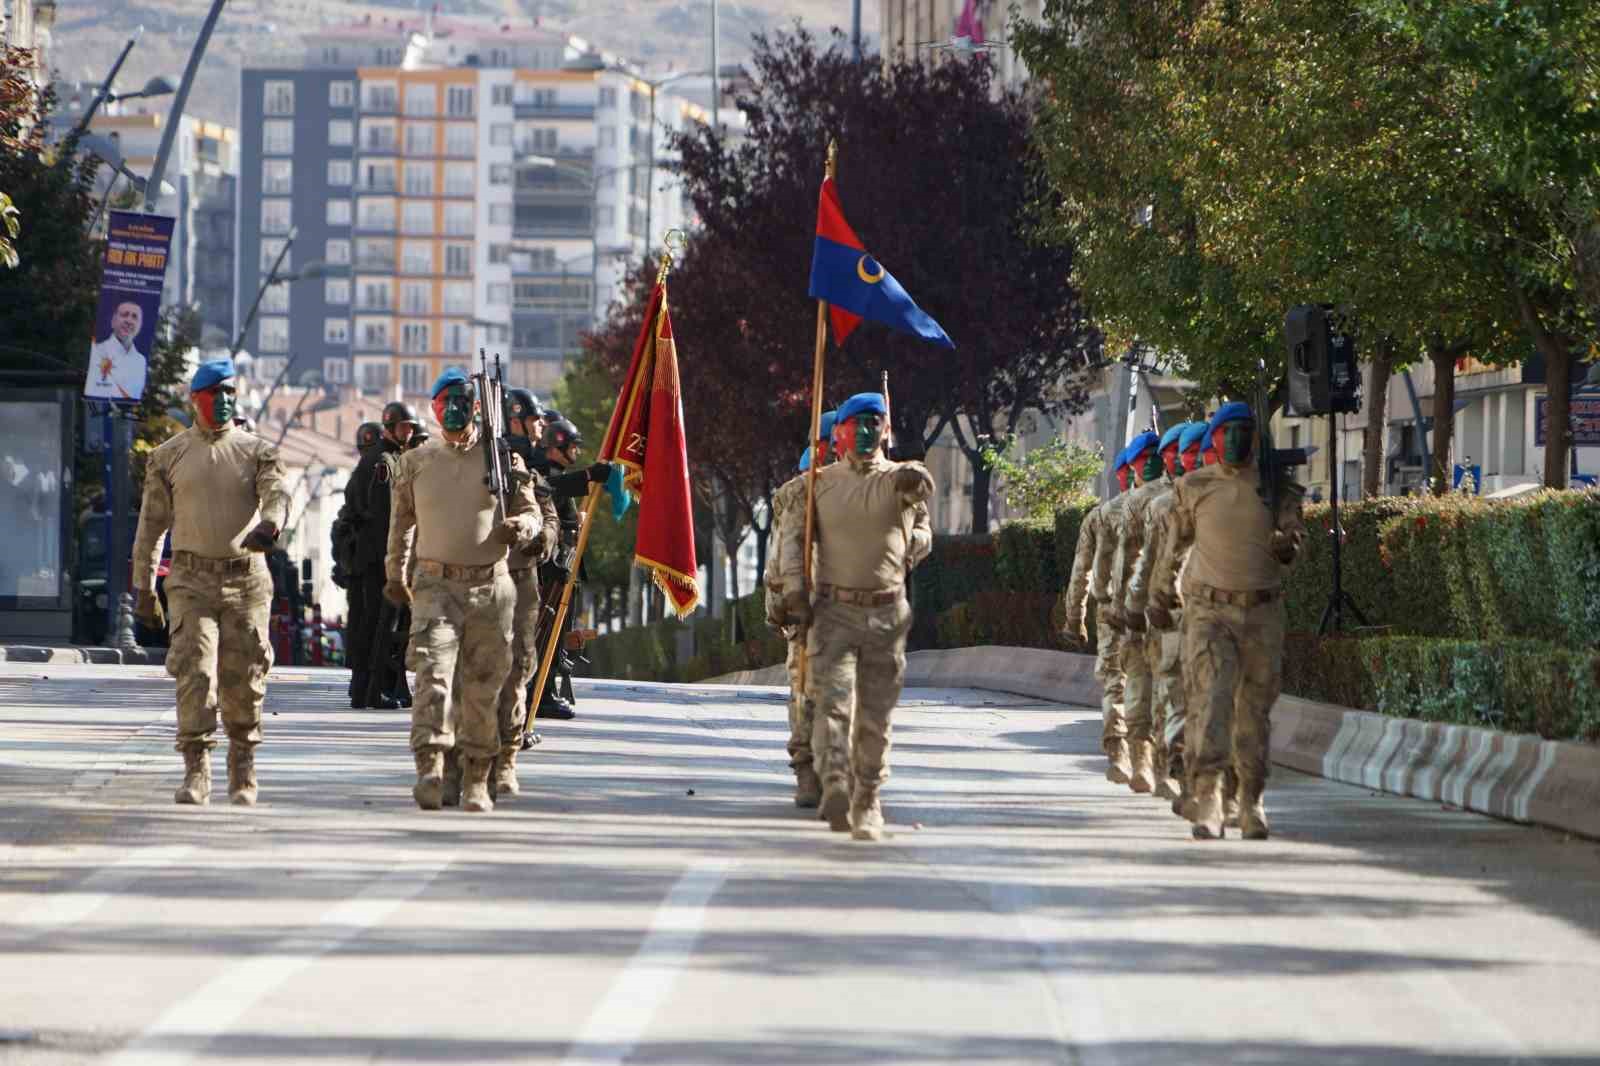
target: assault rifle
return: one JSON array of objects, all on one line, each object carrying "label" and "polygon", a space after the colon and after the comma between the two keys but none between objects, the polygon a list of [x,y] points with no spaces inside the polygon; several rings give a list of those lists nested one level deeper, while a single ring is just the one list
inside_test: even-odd
[{"label": "assault rifle", "polygon": [[1258,360],[1257,388],[1253,408],[1259,440],[1260,455],[1258,465],[1260,479],[1258,493],[1275,520],[1286,489],[1292,482],[1291,469],[1307,464],[1317,448],[1277,449],[1273,447],[1270,430],[1271,411],[1265,364],[1264,360]]},{"label": "assault rifle", "polygon": [[487,353],[480,348],[480,370],[472,378],[475,394],[478,399],[480,429],[483,437],[486,472],[485,483],[497,506],[497,519],[506,517],[509,495],[514,490],[516,478],[510,461],[511,451],[507,430],[503,377],[499,354],[494,358],[494,369],[491,377]]}]

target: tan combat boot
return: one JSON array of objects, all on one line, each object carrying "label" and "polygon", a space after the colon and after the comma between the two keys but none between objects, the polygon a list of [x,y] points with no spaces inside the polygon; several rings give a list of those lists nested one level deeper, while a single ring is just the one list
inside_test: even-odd
[{"label": "tan combat boot", "polygon": [[520,784],[516,771],[516,760],[520,750],[520,744],[511,744],[502,748],[495,762],[491,778],[493,796],[497,799],[502,796],[516,796],[520,794]]},{"label": "tan combat boot", "polygon": [[881,841],[885,834],[885,824],[879,800],[877,787],[857,786],[852,799],[849,818],[853,839],[861,841]]},{"label": "tan combat boot", "polygon": [[230,740],[227,759],[229,799],[234,805],[253,806],[257,803],[258,787],[254,759],[254,745],[242,741]]},{"label": "tan combat boot", "polygon": [[1263,799],[1264,783],[1247,785],[1241,782],[1240,795],[1237,814],[1242,837],[1247,840],[1266,840],[1269,836],[1269,824],[1265,813]]},{"label": "tan combat boot", "polygon": [[422,810],[439,810],[442,804],[443,778],[443,754],[437,750],[426,750],[413,753],[418,778],[413,790],[414,799]]},{"label": "tan combat boot", "polygon": [[462,772],[462,790],[460,798],[463,811],[477,813],[493,811],[495,805],[489,789],[489,778],[493,759],[489,758],[463,756],[461,760]]},{"label": "tan combat boot", "polygon": [[796,807],[803,809],[813,809],[819,806],[822,792],[821,783],[813,767],[809,765],[803,765],[795,768],[796,786],[794,800]]},{"label": "tan combat boot", "polygon": [[1137,794],[1149,794],[1155,789],[1155,777],[1153,767],[1153,742],[1147,739],[1134,740],[1131,745],[1131,773],[1129,783],[1130,789]]},{"label": "tan combat boot", "polygon": [[827,822],[831,830],[837,832],[845,832],[850,830],[849,818],[851,803],[851,791],[846,780],[842,778],[831,778],[824,786],[818,818]]},{"label": "tan combat boot", "polygon": [[1229,828],[1239,828],[1239,813],[1240,809],[1239,794],[1239,781],[1235,772],[1230,769],[1224,773],[1222,777],[1223,813],[1224,825]]},{"label": "tan combat boot", "polygon": [[204,745],[195,744],[185,747],[182,752],[185,766],[184,782],[175,793],[175,803],[182,805],[208,805],[211,789],[211,771],[209,751]]},{"label": "tan combat boot", "polygon": [[1132,776],[1133,770],[1130,760],[1127,741],[1119,738],[1106,742],[1106,752],[1109,762],[1106,772],[1107,781],[1117,784],[1128,784]]},{"label": "tan combat boot", "polygon": [[461,803],[463,774],[462,758],[459,750],[452,748],[444,753],[442,804],[447,807],[456,807]]},{"label": "tan combat boot", "polygon": [[1219,774],[1206,774],[1195,778],[1195,795],[1193,799],[1192,836],[1199,840],[1224,839],[1222,783]]}]

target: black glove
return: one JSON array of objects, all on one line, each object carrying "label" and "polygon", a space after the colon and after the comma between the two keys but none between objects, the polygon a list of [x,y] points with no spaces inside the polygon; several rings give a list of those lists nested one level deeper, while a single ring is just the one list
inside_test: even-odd
[{"label": "black glove", "polygon": [[262,520],[241,540],[242,547],[250,551],[269,552],[274,548],[278,531],[272,523],[266,520]]},{"label": "black glove", "polygon": [[604,484],[610,477],[613,469],[612,463],[602,461],[591,464],[587,471],[590,483]]}]

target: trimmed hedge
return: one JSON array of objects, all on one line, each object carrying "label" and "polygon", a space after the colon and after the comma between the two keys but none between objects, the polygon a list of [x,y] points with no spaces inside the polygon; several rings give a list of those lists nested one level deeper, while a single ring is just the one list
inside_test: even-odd
[{"label": "trimmed hedge", "polygon": [[919,649],[938,647],[937,618],[952,607],[971,600],[981,591],[994,588],[996,581],[996,540],[990,535],[935,535],[929,557],[911,573],[909,595],[915,612],[912,630],[908,638],[908,648]]},{"label": "trimmed hedge", "polygon": [[1532,639],[1470,641],[1419,637],[1320,638],[1292,635],[1285,646],[1284,691],[1294,695],[1395,716],[1487,727],[1552,739],[1600,741],[1600,652],[1570,648]]},{"label": "trimmed hedge", "polygon": [[[758,668],[785,661],[786,647],[783,637],[765,623],[763,592],[757,591],[729,605],[735,615],[734,628],[738,640],[729,639],[729,619],[697,618],[684,622],[671,619],[603,635],[586,645],[583,655],[591,661],[583,671],[584,676],[674,682],[692,682],[741,670]],[[679,643],[686,633],[691,653],[679,662]]]}]

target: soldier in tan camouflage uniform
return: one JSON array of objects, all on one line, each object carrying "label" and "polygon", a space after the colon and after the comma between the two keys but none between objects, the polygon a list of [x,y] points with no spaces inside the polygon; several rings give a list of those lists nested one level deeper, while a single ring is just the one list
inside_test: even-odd
[{"label": "soldier in tan camouflage uniform", "polygon": [[813,701],[809,699],[801,672],[806,635],[805,627],[785,624],[783,580],[780,571],[778,552],[787,523],[797,520],[803,523],[807,473],[813,454],[821,455],[823,464],[830,459],[830,441],[836,413],[829,411],[821,416],[819,440],[801,456],[799,476],[792,478],[773,493],[770,539],[773,548],[764,579],[767,621],[782,633],[787,643],[786,668],[789,680],[788,717],[790,732],[787,748],[796,780],[795,805],[803,809],[817,808],[821,798],[821,783],[813,754],[814,748],[823,746],[813,738],[817,723]]},{"label": "soldier in tan camouflage uniform", "polygon": [[1110,572],[1106,586],[1111,609],[1124,633],[1121,661],[1125,679],[1125,708],[1131,769],[1128,785],[1135,793],[1146,794],[1154,790],[1152,723],[1153,675],[1144,614],[1131,615],[1126,606],[1126,594],[1139,553],[1145,541],[1145,515],[1151,503],[1169,490],[1158,447],[1160,437],[1155,432],[1145,432],[1131,442],[1125,454],[1138,487],[1117,499],[1117,507],[1108,508],[1107,522],[1115,541],[1109,553],[1103,544],[1100,555],[1110,554]]},{"label": "soldier in tan camouflage uniform", "polygon": [[1183,423],[1166,431],[1158,448],[1165,470],[1166,490],[1150,502],[1144,514],[1145,541],[1137,559],[1124,599],[1124,615],[1147,620],[1146,654],[1153,682],[1151,696],[1151,736],[1154,747],[1153,761],[1157,795],[1174,803],[1174,813],[1181,813],[1182,733],[1185,720],[1181,664],[1181,639],[1174,614],[1149,604],[1149,585],[1158,558],[1171,548],[1171,538],[1167,536],[1167,518],[1176,502],[1171,483],[1186,471],[1181,455],[1186,435],[1195,438],[1205,429],[1205,423]]},{"label": "soldier in tan camouflage uniform", "polygon": [[1193,834],[1198,840],[1223,837],[1225,821],[1223,771],[1231,764],[1238,776],[1240,828],[1245,839],[1266,839],[1268,828],[1262,797],[1268,772],[1269,715],[1280,689],[1285,616],[1281,582],[1306,537],[1300,511],[1303,489],[1289,481],[1278,488],[1275,514],[1261,498],[1257,456],[1261,440],[1248,404],[1225,403],[1210,422],[1213,440],[1220,440],[1220,462],[1183,477],[1175,487],[1175,505],[1168,520],[1174,548],[1160,561],[1152,583],[1151,604],[1169,611],[1179,605],[1173,560],[1192,545],[1182,578],[1183,667],[1190,714],[1199,716],[1190,733],[1189,768],[1194,793]]},{"label": "soldier in tan camouflage uniform", "polygon": [[893,463],[883,455],[881,446],[888,429],[887,407],[880,393],[860,393],[839,407],[834,435],[837,452],[843,459],[817,474],[815,492],[815,605],[804,594],[804,514],[789,516],[780,548],[786,623],[808,625],[809,691],[826,732],[821,813],[835,831],[850,829],[855,840],[879,840],[885,831],[878,790],[886,779],[892,714],[903,684],[906,637],[913,619],[905,590],[907,575],[931,550],[931,530],[926,503],[934,488],[931,476],[920,462]]},{"label": "soldier in tan camouflage uniform", "polygon": [[230,358],[202,363],[190,383],[195,423],[157,448],[149,458],[133,555],[133,583],[138,599],[136,613],[150,628],[165,624],[155,585],[164,536],[171,529],[174,555],[165,588],[172,619],[166,670],[177,683],[177,750],[184,754],[185,778],[174,799],[179,804],[207,804],[211,789],[210,751],[220,712],[228,743],[228,794],[235,805],[254,805],[258,792],[253,750],[261,740],[261,710],[273,657],[268,630],[273,585],[263,554],[271,549],[289,513],[283,469],[273,446],[234,424],[234,368]]},{"label": "soldier in tan camouflage uniform", "polygon": [[[410,743],[418,774],[413,796],[421,809],[439,809],[444,800],[444,752],[460,747],[463,776],[462,808],[473,813],[493,810],[488,778],[502,746],[496,705],[510,665],[516,591],[507,566],[508,548],[532,545],[542,529],[534,485],[529,479],[513,477],[504,517],[484,483],[484,438],[473,416],[477,402],[465,372],[451,367],[433,385],[433,408],[443,430],[441,438],[403,455],[394,485],[384,593],[393,604],[410,604],[413,616],[407,664],[416,674]],[[414,590],[405,584],[413,548],[417,559]],[[459,699],[451,699],[458,658],[462,661]],[[513,475],[527,472],[515,454],[510,460]]]},{"label": "soldier in tan camouflage uniform", "polygon": [[[1065,610],[1062,634],[1064,639],[1085,643],[1088,637],[1085,618],[1086,601],[1092,603],[1096,612],[1096,656],[1095,675],[1102,692],[1102,747],[1108,758],[1107,779],[1115,783],[1126,783],[1132,773],[1127,752],[1124,681],[1120,663],[1121,633],[1109,611],[1103,609],[1107,596],[1104,577],[1096,568],[1099,548],[1107,536],[1103,522],[1109,500],[1097,505],[1086,514],[1080,526],[1072,569],[1065,595]],[[1118,488],[1126,490],[1128,474],[1123,453],[1113,461],[1111,473]]]}]

